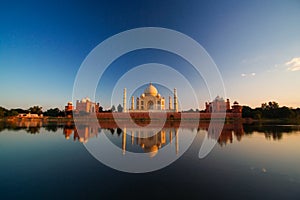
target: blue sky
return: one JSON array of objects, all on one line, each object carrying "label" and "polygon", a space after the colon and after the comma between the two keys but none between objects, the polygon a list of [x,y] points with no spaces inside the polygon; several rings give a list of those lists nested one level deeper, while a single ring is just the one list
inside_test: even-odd
[{"label": "blue sky", "polygon": [[[224,81],[227,97],[238,101],[242,104],[255,107],[266,101],[275,100],[281,105],[300,107],[300,1],[154,1],[47,1],[0,1],[0,95],[0,105],[9,108],[21,107],[26,108],[33,105],[39,105],[46,109],[53,107],[62,108],[72,97],[73,84],[80,65],[92,49],[109,37],[118,33],[132,28],[153,26],[167,28],[182,32],[199,42],[207,51],[218,67]],[[168,56],[154,54],[149,60],[145,52],[136,57],[137,61],[124,58],[116,61],[116,64],[140,63],[152,61],[167,60]],[[117,65],[107,75],[107,89],[115,84],[115,74],[119,71]],[[110,103],[100,87],[96,99],[103,103],[108,108]],[[186,109],[193,106],[188,102],[182,102],[182,107]],[[205,105],[201,102],[200,109]]]}]

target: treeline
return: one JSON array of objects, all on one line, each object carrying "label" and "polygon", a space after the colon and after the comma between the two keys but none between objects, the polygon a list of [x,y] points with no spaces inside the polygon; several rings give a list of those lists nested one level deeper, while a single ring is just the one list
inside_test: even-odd
[{"label": "treeline", "polygon": [[27,109],[23,109],[19,108],[15,109],[8,109],[1,107],[0,108],[0,116],[1,118],[6,117],[16,116],[20,114],[28,114],[28,113],[41,115],[45,116],[58,117],[63,117],[67,115],[69,113],[65,113],[65,111],[58,108],[52,108],[47,110],[43,112],[42,107],[38,106],[34,106]]},{"label": "treeline", "polygon": [[247,106],[243,106],[242,115],[243,118],[247,118],[260,119],[296,119],[300,120],[300,108],[295,109],[284,106],[280,107],[278,103],[273,101],[274,102],[263,103],[261,107],[256,108],[252,109],[251,107]]},{"label": "treeline", "polygon": [[[63,110],[58,109],[60,108],[51,108],[45,111],[42,110],[42,107],[38,106],[33,106],[28,109],[23,109],[19,108],[15,109],[7,109],[3,107],[0,106],[0,118],[8,117],[17,116],[20,114],[29,114],[27,113],[35,114],[52,117],[64,117],[69,115],[73,115],[72,111],[66,112]],[[101,107],[100,105],[98,113],[99,112],[121,112],[123,111],[123,107],[120,104],[117,106],[117,110],[116,107],[114,105],[109,109],[106,110]],[[87,112],[81,111],[80,113],[81,115],[88,114]]]},{"label": "treeline", "polygon": [[99,108],[99,112],[117,112],[115,111],[119,112],[123,112],[123,108],[120,103],[117,107],[117,110],[115,106],[116,105],[111,105],[113,106],[109,109],[105,110],[104,109],[101,105]]}]

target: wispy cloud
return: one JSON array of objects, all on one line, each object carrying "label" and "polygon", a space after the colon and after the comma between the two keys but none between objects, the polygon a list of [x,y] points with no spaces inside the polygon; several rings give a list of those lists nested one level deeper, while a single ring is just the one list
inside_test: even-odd
[{"label": "wispy cloud", "polygon": [[251,76],[255,76],[257,74],[253,72],[254,73],[247,73],[249,74],[243,73],[241,75],[242,77]]},{"label": "wispy cloud", "polygon": [[289,72],[290,71],[296,71],[300,70],[300,57],[297,57],[293,58],[289,61],[284,64],[288,67]]}]

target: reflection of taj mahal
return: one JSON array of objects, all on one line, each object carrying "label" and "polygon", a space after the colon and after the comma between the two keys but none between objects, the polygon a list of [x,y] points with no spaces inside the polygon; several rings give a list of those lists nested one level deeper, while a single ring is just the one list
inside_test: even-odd
[{"label": "reflection of taj mahal", "polygon": [[[150,111],[148,110],[157,111],[167,110],[171,111],[178,112],[178,107],[177,92],[175,87],[174,90],[174,98],[173,96],[174,104],[172,108],[172,99],[170,95],[169,98],[169,105],[168,109],[166,109],[165,102],[165,98],[161,96],[155,86],[153,86],[151,82],[146,89],[145,89],[143,94],[140,95],[140,97],[137,97],[135,102],[134,96],[131,97],[131,106],[129,110],[130,111],[138,112],[139,111]],[[123,99],[123,111],[127,113],[126,100],[127,102],[126,95],[126,88],[124,88]]]},{"label": "reflection of taj mahal", "polygon": [[[138,145],[142,148],[144,152],[149,153],[149,157],[154,157],[162,147],[166,145],[171,144],[171,147],[174,148],[176,155],[179,153],[179,133],[178,128],[161,129],[160,131],[155,134],[154,133],[150,128],[150,130],[144,129],[143,130],[138,128],[137,129],[133,128],[123,128],[122,141],[122,151],[124,155],[127,151],[126,147],[127,148],[129,141],[131,141],[131,145]],[[172,145],[173,139],[175,139],[175,146]],[[126,136],[130,136],[130,140],[128,141]]]}]

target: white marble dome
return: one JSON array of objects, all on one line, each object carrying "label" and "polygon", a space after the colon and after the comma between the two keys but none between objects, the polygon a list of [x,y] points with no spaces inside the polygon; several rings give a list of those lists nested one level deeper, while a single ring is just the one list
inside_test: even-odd
[{"label": "white marble dome", "polygon": [[144,90],[144,94],[147,96],[157,96],[158,92],[158,91],[155,86],[151,85],[153,84],[151,82],[148,87]]},{"label": "white marble dome", "polygon": [[85,103],[89,101],[90,102],[91,101],[90,98],[86,97],[87,98],[84,98],[80,101],[83,103]]}]

